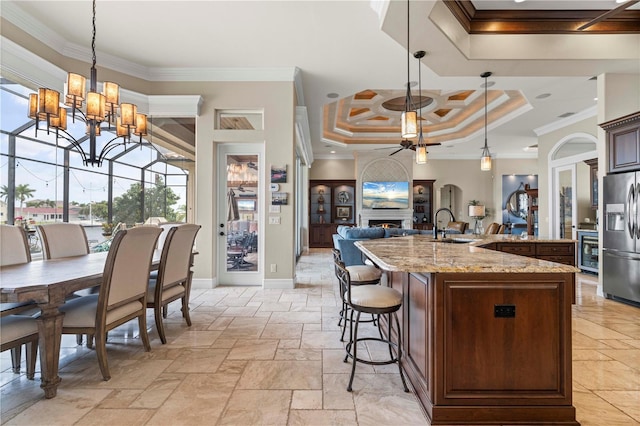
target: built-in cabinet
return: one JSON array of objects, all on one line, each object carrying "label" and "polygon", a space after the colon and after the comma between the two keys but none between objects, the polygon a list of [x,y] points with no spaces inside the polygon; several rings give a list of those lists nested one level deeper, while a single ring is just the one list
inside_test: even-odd
[{"label": "built-in cabinet", "polygon": [[433,216],[433,185],[436,180],[413,180],[413,210],[414,214],[413,219],[413,229],[431,230],[433,226],[432,220]]},{"label": "built-in cabinet", "polygon": [[309,184],[309,222],[310,226],[309,247],[333,247],[332,235],[336,233],[337,225],[355,225],[356,221],[355,202],[355,180],[311,180]]},{"label": "built-in cabinet", "polygon": [[533,189],[529,188],[528,185],[524,188],[528,198],[528,202],[527,227],[527,234],[537,236],[538,234],[538,190],[537,188]]},{"label": "built-in cabinet", "polygon": [[609,161],[608,168],[608,172],[612,173],[636,170],[640,168],[640,111],[602,124],[599,126],[607,131],[607,145]]}]

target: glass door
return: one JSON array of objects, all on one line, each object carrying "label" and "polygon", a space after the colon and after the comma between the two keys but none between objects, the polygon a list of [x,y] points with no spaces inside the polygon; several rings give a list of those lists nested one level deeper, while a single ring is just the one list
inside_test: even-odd
[{"label": "glass door", "polygon": [[221,285],[262,285],[262,279],[261,227],[262,219],[262,183],[261,146],[254,144],[242,144],[226,145],[219,145],[219,179],[220,183],[218,205],[218,233],[219,243],[218,280]]},{"label": "glass door", "polygon": [[553,230],[553,237],[558,238],[576,239],[577,210],[575,208],[577,199],[575,190],[576,184],[576,171],[575,164],[554,168],[554,208],[555,226]]}]

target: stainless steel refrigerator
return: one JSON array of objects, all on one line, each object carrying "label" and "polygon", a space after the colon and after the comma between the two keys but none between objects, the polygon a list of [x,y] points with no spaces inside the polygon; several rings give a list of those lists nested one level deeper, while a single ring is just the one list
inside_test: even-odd
[{"label": "stainless steel refrigerator", "polygon": [[608,175],[604,177],[604,215],[603,246],[603,290],[607,297],[619,298],[640,304],[640,171]]}]

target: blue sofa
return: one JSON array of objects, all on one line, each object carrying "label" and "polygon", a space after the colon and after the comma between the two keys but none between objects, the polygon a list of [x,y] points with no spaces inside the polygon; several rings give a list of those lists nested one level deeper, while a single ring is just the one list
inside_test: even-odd
[{"label": "blue sofa", "polygon": [[[355,246],[355,242],[358,241],[382,238],[388,238],[392,236],[411,235],[420,234],[421,230],[394,228],[373,227],[369,228],[352,227],[340,225],[337,229],[337,233],[332,235],[333,239],[334,248],[340,250],[342,259],[346,266],[359,265],[364,265],[364,259],[361,251]],[[422,231],[424,233],[431,233],[431,231]]]}]

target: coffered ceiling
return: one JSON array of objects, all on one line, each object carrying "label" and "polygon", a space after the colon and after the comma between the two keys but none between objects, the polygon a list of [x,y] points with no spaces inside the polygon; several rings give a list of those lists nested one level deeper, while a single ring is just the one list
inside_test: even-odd
[{"label": "coffered ceiling", "polygon": [[[640,74],[639,3],[584,31],[569,31],[619,6],[614,0],[574,1],[529,0],[519,4],[509,0],[455,1],[415,0],[410,2],[410,35],[407,47],[407,1],[241,1],[138,1],[98,0],[96,46],[99,65],[153,81],[164,72],[190,79],[243,69],[268,70],[296,66],[301,72],[304,103],[308,110],[312,144],[315,157],[352,156],[352,151],[397,147],[400,139],[395,130],[400,112],[383,108],[383,102],[404,96],[407,79],[407,51],[426,50],[427,54],[421,61],[423,95],[435,100],[421,110],[426,136],[443,143],[429,149],[432,158],[478,158],[483,141],[483,71],[493,71],[489,93],[489,143],[492,153],[504,158],[536,156],[523,148],[537,144],[537,134],[566,120],[595,114],[596,81],[592,77],[604,73]],[[90,61],[91,9],[90,1],[1,1],[2,33],[14,26],[49,44],[61,54],[84,52]],[[565,29],[548,27],[549,17],[560,16]],[[417,81],[417,61],[411,56],[409,81]],[[166,122],[181,134],[190,126],[177,122]],[[243,121],[223,124],[231,128],[248,125]],[[526,30],[527,26],[544,26],[545,32]]]}]

